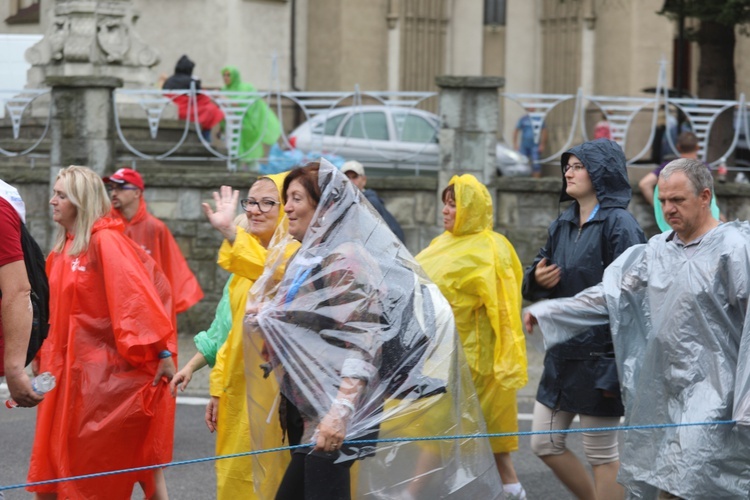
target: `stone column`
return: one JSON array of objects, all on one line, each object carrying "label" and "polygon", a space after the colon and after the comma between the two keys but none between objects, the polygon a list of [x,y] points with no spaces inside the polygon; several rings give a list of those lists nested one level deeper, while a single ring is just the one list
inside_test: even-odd
[{"label": "stone column", "polygon": [[[113,96],[114,89],[123,85],[123,80],[114,77],[78,76],[54,76],[46,78],[45,83],[51,87],[51,121],[50,125],[51,141],[50,164],[54,167],[66,167],[74,164],[90,167],[101,175],[113,166],[115,158],[115,141],[117,136],[114,119]],[[56,177],[57,171],[53,167],[52,180]]]},{"label": "stone column", "polygon": [[26,61],[32,64],[27,77],[27,88],[38,88],[48,76],[104,76],[121,78],[129,88],[151,87],[156,78],[151,70],[159,61],[159,54],[141,39],[134,28],[138,15],[133,6],[133,0],[48,0],[43,3],[43,13],[47,26],[44,38],[25,52]]},{"label": "stone column", "polygon": [[[442,121],[442,127],[439,133],[440,150],[438,196],[452,176],[467,173],[472,174],[487,185],[491,185],[497,176],[496,159],[497,132],[499,128],[499,90],[504,84],[504,77],[440,76],[435,79],[440,91],[440,110]],[[438,222],[442,218],[438,210],[437,216]],[[438,206],[443,207],[440,199]]]}]

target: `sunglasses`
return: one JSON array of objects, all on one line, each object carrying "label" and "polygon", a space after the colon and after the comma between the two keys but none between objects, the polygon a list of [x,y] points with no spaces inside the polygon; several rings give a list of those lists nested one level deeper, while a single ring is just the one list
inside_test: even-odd
[{"label": "sunglasses", "polygon": [[139,188],[135,186],[119,185],[107,184],[106,188],[108,192],[117,191],[138,190]]}]

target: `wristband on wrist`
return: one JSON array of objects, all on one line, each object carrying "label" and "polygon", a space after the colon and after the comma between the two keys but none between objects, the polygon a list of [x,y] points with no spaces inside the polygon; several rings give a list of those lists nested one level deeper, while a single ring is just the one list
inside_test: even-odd
[{"label": "wristband on wrist", "polygon": [[350,401],[346,399],[342,398],[338,398],[334,400],[334,404],[337,405],[341,406],[347,409],[348,409],[351,414],[355,413],[355,408],[354,404]]},{"label": "wristband on wrist", "polygon": [[168,350],[162,350],[158,355],[159,359],[164,359],[168,358],[172,356],[172,353]]}]

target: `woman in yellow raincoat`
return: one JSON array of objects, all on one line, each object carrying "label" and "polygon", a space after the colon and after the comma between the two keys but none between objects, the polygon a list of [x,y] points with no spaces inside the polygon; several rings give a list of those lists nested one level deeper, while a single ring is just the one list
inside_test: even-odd
[{"label": "woman in yellow raincoat", "polygon": [[[218,264],[234,274],[229,286],[229,298],[232,315],[232,327],[226,340],[217,353],[215,364],[210,375],[210,390],[211,398],[206,411],[206,423],[211,431],[217,431],[216,454],[223,455],[245,452],[252,448],[250,430],[253,417],[260,414],[265,421],[269,414],[273,417],[279,389],[274,377],[263,378],[261,370],[249,370],[246,378],[242,339],[245,310],[249,290],[264,269],[268,244],[285,216],[279,192],[286,173],[258,179],[251,187],[247,198],[241,201],[249,222],[249,232],[233,223],[239,193],[224,185],[220,194],[215,193],[216,212],[204,203],[204,210],[212,225],[225,236],[218,258]],[[216,461],[217,499],[241,499],[272,498],[289,461],[288,454],[276,453],[252,457],[241,457]],[[283,439],[281,426],[265,426],[263,436],[253,438],[252,442],[268,448],[281,445]],[[246,387],[252,387],[254,401],[260,402],[248,413]],[[286,256],[293,254],[299,244],[293,243],[287,247]],[[259,356],[252,366],[256,367],[265,361]],[[182,371],[175,376],[179,384]]]},{"label": "woman in yellow raincoat", "polygon": [[[522,267],[513,247],[505,237],[493,231],[493,204],[488,190],[473,175],[453,176],[443,194],[443,222],[446,231],[415,257],[427,274],[438,286],[452,307],[456,324],[479,398],[489,433],[518,432],[516,391],[527,383],[527,366],[525,342],[520,319],[521,299]],[[518,449],[518,437],[503,437],[490,440],[496,463],[503,482],[507,498],[526,498],[525,493],[517,478],[509,453]]]}]

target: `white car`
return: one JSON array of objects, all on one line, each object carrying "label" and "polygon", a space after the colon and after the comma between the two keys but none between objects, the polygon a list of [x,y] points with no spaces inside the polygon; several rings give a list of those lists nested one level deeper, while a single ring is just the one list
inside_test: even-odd
[{"label": "white car", "polygon": [[[379,105],[342,107],[324,111],[301,125],[290,134],[290,142],[297,148],[305,152],[314,151],[335,154],[348,160],[355,159],[369,166],[437,170],[439,153],[438,136],[441,121],[437,115],[417,109]],[[496,162],[499,174],[505,176],[530,176],[532,171],[529,159],[498,141],[496,149]]]}]

